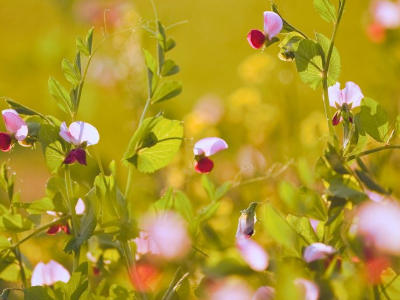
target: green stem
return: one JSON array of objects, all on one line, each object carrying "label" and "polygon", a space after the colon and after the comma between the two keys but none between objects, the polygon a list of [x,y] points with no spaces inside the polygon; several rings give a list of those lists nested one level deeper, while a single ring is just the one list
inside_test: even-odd
[{"label": "green stem", "polygon": [[379,290],[378,289],[378,285],[373,285],[373,288],[374,300],[380,300]]},{"label": "green stem", "polygon": [[[78,218],[75,209],[75,205],[76,205],[74,197],[73,190],[70,173],[69,166],[65,164],[65,181],[67,193],[68,200],[70,209],[70,213],[72,221],[72,225],[75,238],[78,238],[80,230],[80,226]],[[79,265],[80,247],[78,247],[74,254],[74,259],[73,268],[74,272],[78,267]]]},{"label": "green stem", "polygon": [[386,150],[396,149],[400,149],[400,145],[386,145],[381,147],[380,147],[364,151],[360,153],[353,155],[350,156],[346,158],[345,157],[346,161],[350,161],[355,159],[361,157],[371,154]]},{"label": "green stem", "polygon": [[[19,246],[13,246],[14,252],[17,258],[20,270],[21,280],[23,287],[28,287],[26,279],[26,276],[25,271],[23,266],[21,254]],[[17,245],[19,241],[19,239],[18,241],[18,236],[15,232],[14,237]]]},{"label": "green stem", "polygon": [[126,260],[126,265],[129,276],[131,280],[132,284],[137,283],[138,287],[136,288],[139,290],[142,300],[147,300],[147,298],[146,294],[143,289],[141,282],[136,270],[135,265],[135,261],[132,254],[130,247],[127,241],[120,241]]},{"label": "green stem", "polygon": [[185,278],[189,275],[189,272],[188,272],[184,274],[175,285],[172,289],[168,295],[165,299],[165,300],[169,300],[173,299],[174,294],[175,296],[176,291],[182,283]]}]

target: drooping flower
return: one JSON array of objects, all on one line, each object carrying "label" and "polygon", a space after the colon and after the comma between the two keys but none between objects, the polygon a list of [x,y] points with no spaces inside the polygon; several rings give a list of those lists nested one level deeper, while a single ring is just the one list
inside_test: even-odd
[{"label": "drooping flower", "polygon": [[87,165],[86,160],[86,147],[97,144],[99,140],[99,134],[96,128],[90,124],[80,121],[71,124],[68,129],[65,122],[63,122],[60,128],[60,136],[67,142],[73,145],[75,148],[70,151],[64,161],[65,164],[72,164],[77,162],[83,165]]},{"label": "drooping flower", "polygon": [[275,290],[273,287],[267,286],[263,286],[259,288],[258,288],[254,294],[252,300],[271,300],[275,299]]},{"label": "drooping flower", "polygon": [[305,261],[308,263],[318,260],[324,259],[327,258],[335,253],[336,251],[332,246],[326,245],[322,243],[313,243],[305,249],[305,251],[303,255]]},{"label": "drooping flower", "polygon": [[282,30],[283,26],[283,22],[280,16],[274,12],[266,11],[264,14],[264,30],[263,32],[257,29],[251,30],[247,36],[247,40],[252,48],[256,49],[262,48],[266,40],[270,41]]},{"label": "drooping flower", "polygon": [[[339,110],[335,114],[332,121],[333,125],[337,125],[343,120],[342,113],[350,113],[350,110],[361,105],[361,101],[364,97],[359,86],[352,82],[347,82],[343,90],[340,89],[340,84],[338,81],[336,84],[328,88],[329,99],[329,103],[331,107],[337,108]],[[350,115],[349,120],[352,123],[352,119]]]},{"label": "drooping flower", "polygon": [[265,250],[256,242],[250,238],[246,239],[245,238],[241,238],[236,240],[236,246],[240,253],[242,257],[253,270],[261,272],[265,270],[268,266],[269,262],[269,257]]},{"label": "drooping flower", "polygon": [[396,255],[400,255],[400,231],[398,230],[400,227],[400,208],[398,204],[391,201],[387,201],[379,203],[373,202],[372,201],[364,204],[357,210],[355,219],[356,225],[356,233],[363,238],[365,247],[375,249],[384,254]]},{"label": "drooping flower", "polygon": [[[48,235],[54,235],[61,231],[64,231],[67,235],[71,234],[71,233],[68,221],[64,221],[54,225],[49,228],[47,232]],[[76,214],[80,215],[84,213],[85,209],[85,205],[82,199],[80,198],[79,198],[75,207]],[[51,215],[58,217],[60,217],[64,214],[51,211],[47,211],[48,214]]]},{"label": "drooping flower", "polygon": [[309,280],[301,278],[298,278],[294,280],[294,284],[302,291],[303,299],[306,300],[318,300],[319,296],[319,287],[313,282]]},{"label": "drooping flower", "polygon": [[152,236],[145,232],[141,231],[139,234],[139,237],[134,239],[133,241],[135,242],[136,246],[136,259],[139,260],[141,256],[150,253],[148,254],[159,255],[160,251]]},{"label": "drooping flower", "polygon": [[4,152],[9,152],[12,147],[14,142],[17,141],[21,142],[27,137],[28,133],[28,128],[26,124],[22,118],[18,114],[15,110],[11,109],[7,109],[2,111],[2,115],[4,120],[7,132],[0,132],[0,150]]},{"label": "drooping flower", "polygon": [[254,227],[257,220],[255,209],[258,203],[253,202],[250,205],[246,210],[242,210],[241,213],[242,213],[240,217],[239,216],[239,221],[236,235],[236,239],[241,238],[249,238],[254,235],[255,232]]},{"label": "drooping flower", "polygon": [[214,165],[213,161],[208,157],[228,148],[227,143],[223,140],[219,138],[215,137],[209,137],[200,140],[196,143],[193,150],[194,152],[196,162],[195,163],[195,168],[196,172],[201,173],[207,174],[213,169]]},{"label": "drooping flower", "polygon": [[[146,216],[142,222],[142,228],[151,238],[154,243],[158,248],[160,257],[169,260],[179,259],[185,257],[191,246],[189,235],[188,235],[185,222],[181,216],[171,211],[167,211],[160,213],[156,216]],[[154,251],[155,247],[150,248]]]},{"label": "drooping flower", "polygon": [[40,262],[36,265],[33,271],[31,281],[31,286],[50,286],[59,281],[64,282],[68,282],[70,278],[70,274],[67,269],[57,262],[51,259],[47,264]]}]

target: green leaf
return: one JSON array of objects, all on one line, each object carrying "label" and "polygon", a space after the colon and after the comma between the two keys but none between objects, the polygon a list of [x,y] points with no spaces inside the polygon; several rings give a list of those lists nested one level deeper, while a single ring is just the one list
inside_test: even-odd
[{"label": "green leaf", "polygon": [[129,143],[128,149],[124,155],[123,161],[134,164],[139,171],[145,173],[152,173],[164,167],[170,163],[180,148],[183,136],[183,126],[181,121],[169,120],[162,117],[155,117],[153,118],[149,118],[143,121]]},{"label": "green leaf", "polygon": [[50,94],[53,96],[57,103],[60,108],[65,112],[69,114],[72,114],[72,105],[69,93],[67,91],[57,80],[50,76],[49,79],[48,83]]},{"label": "green leaf", "polygon": [[389,118],[387,114],[379,103],[370,98],[364,98],[361,103],[361,107],[360,116],[361,124],[366,133],[368,134],[377,141],[382,143],[386,142],[386,138],[388,137],[389,127]]},{"label": "green leaf", "polygon": [[324,20],[331,23],[335,23],[337,22],[337,18],[336,11],[334,5],[329,1],[331,0],[314,0],[314,7],[316,10]]},{"label": "green leaf", "polygon": [[46,162],[46,165],[50,171],[54,174],[58,172],[62,165],[65,158],[65,152],[64,143],[59,136],[59,131],[58,133],[59,128],[49,124],[41,124],[39,131],[39,140],[41,143]]},{"label": "green leaf", "polygon": [[174,39],[172,38],[168,38],[166,42],[165,48],[165,52],[167,52],[173,49],[176,45],[176,43]]},{"label": "green leaf", "polygon": [[167,59],[164,64],[162,70],[161,75],[165,77],[166,76],[170,76],[175,74],[179,72],[180,70],[179,66],[172,60],[171,59]]},{"label": "green leaf", "polygon": [[365,132],[361,125],[360,114],[361,113],[357,113],[353,118],[354,122],[353,130],[354,130],[351,137],[348,150],[349,155],[354,155],[358,154],[364,150],[366,146],[368,141],[368,137]]},{"label": "green leaf", "polygon": [[90,286],[89,282],[87,278],[88,274],[88,262],[83,262],[85,263],[80,264],[76,271],[71,274],[71,277],[65,287],[66,292],[68,297],[67,299],[74,300],[82,300],[87,299],[90,293]]},{"label": "green leaf", "polygon": [[80,84],[81,76],[76,70],[73,64],[66,59],[63,59],[62,64],[62,70],[66,79],[71,83],[74,85],[78,85]]},{"label": "green leaf", "polygon": [[0,231],[7,231],[17,233],[22,232],[33,229],[34,225],[30,220],[26,218],[19,214],[13,214],[15,215],[8,214],[0,216]]},{"label": "green leaf", "polygon": [[156,103],[170,99],[175,97],[179,95],[182,91],[182,83],[179,81],[167,81],[162,84],[155,92],[152,98],[152,103]]},{"label": "green leaf", "polygon": [[93,53],[92,52],[93,35],[93,33],[94,27],[90,28],[87,34],[86,39],[86,43],[88,50],[89,54]]},{"label": "green leaf", "polygon": [[305,217],[297,217],[292,215],[288,215],[287,220],[290,225],[296,230],[296,232],[305,238],[309,244],[319,242],[319,240],[313,228],[310,223],[309,219]]},{"label": "green leaf", "polygon": [[325,203],[317,192],[305,186],[303,186],[298,190],[297,195],[298,202],[299,212],[309,218],[318,219],[316,220],[325,221],[327,218],[327,209]]},{"label": "green leaf", "polygon": [[206,192],[208,196],[208,198],[212,201],[216,200],[215,199],[215,186],[214,184],[206,174],[202,175],[201,182],[203,188]]},{"label": "green leaf", "polygon": [[300,76],[301,80],[308,85],[312,89],[316,89],[320,87],[322,83],[323,60],[317,43],[311,40],[304,40],[306,39],[300,41],[297,49],[295,53],[296,66]]},{"label": "green leaf", "polygon": [[34,201],[30,203],[26,203],[18,202],[13,204],[13,206],[23,208],[30,214],[41,214],[46,212],[47,211],[51,211],[63,213],[67,213],[68,211],[67,209],[59,199],[55,198],[54,199],[47,197]]},{"label": "green leaf", "polygon": [[169,210],[173,208],[174,204],[174,198],[173,191],[173,187],[170,187],[164,195],[158,200],[154,203],[154,208],[156,212],[162,211],[165,210]]},{"label": "green leaf", "polygon": [[11,294],[12,289],[6,288],[5,290],[4,288],[0,296],[0,300],[9,300],[9,297],[8,299],[10,292]]},{"label": "green leaf", "polygon": [[[384,298],[385,299],[391,299],[393,300],[397,298],[400,293],[400,278],[392,268],[387,268],[387,269],[383,271],[380,278],[382,282],[382,286],[385,287],[385,295],[387,295],[387,298]],[[383,296],[383,294],[381,294],[381,299],[383,300]]]},{"label": "green leaf", "polygon": [[4,236],[0,236],[0,252],[1,252],[11,247],[12,246],[10,241],[6,238]]},{"label": "green leaf", "polygon": [[375,191],[382,194],[388,194],[388,191],[381,186],[375,181],[371,175],[365,172],[356,169],[355,172],[359,178],[365,185],[368,189]]},{"label": "green leaf", "polygon": [[178,190],[175,194],[174,206],[175,210],[183,216],[188,222],[192,221],[194,217],[193,208],[191,203],[189,199],[186,195],[186,194]]},{"label": "green leaf", "polygon": [[76,51],[76,55],[74,59],[74,65],[73,63],[75,70],[80,77],[81,75],[81,59],[80,52],[78,51]]},{"label": "green leaf", "polygon": [[[332,86],[333,85],[339,80],[341,72],[341,61],[339,52],[335,46],[334,45],[332,52],[327,76],[328,82],[328,86]],[[324,60],[326,60],[329,50],[331,42],[330,39],[323,35],[319,33],[316,33],[317,43],[321,46],[324,56]],[[324,0],[319,0],[322,1],[326,1]]]},{"label": "green leaf", "polygon": [[328,144],[328,148],[325,152],[325,157],[332,169],[336,172],[342,174],[350,174],[346,166],[346,164],[342,157],[335,148],[335,147],[330,144]]},{"label": "green leaf", "polygon": [[19,114],[31,116],[38,116],[44,119],[46,118],[41,114],[21,104],[10,99],[6,99],[5,101],[9,104],[11,108],[18,112]]},{"label": "green leaf", "polygon": [[83,40],[82,40],[80,36],[79,35],[76,39],[76,46],[84,55],[88,57],[90,56],[90,52],[87,46]]},{"label": "green leaf", "polygon": [[106,299],[109,300],[131,300],[135,299],[131,292],[129,292],[126,288],[119,286],[115,284],[113,284],[110,286],[109,293],[110,297]]},{"label": "green leaf", "polygon": [[359,190],[359,189],[355,184],[355,183],[347,179],[347,180],[342,178],[338,178],[333,180],[330,182],[329,190],[334,196],[352,201],[353,203],[358,204],[367,199],[367,195]]},{"label": "green leaf", "polygon": [[55,298],[54,292],[51,288],[43,286],[34,286],[23,290],[24,292],[24,300],[54,300]]}]

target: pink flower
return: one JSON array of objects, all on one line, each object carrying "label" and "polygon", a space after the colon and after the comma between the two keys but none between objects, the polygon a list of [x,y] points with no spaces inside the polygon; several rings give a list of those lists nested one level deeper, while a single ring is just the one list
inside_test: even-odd
[{"label": "pink flower", "polygon": [[400,4],[389,0],[378,0],[372,2],[371,8],[371,12],[373,19],[375,23],[380,25],[384,28],[389,29],[395,29],[400,27]]},{"label": "pink flower", "polygon": [[143,219],[143,228],[147,234],[151,237],[152,241],[148,245],[148,250],[156,252],[156,246],[159,250],[159,255],[165,259],[170,260],[184,258],[189,251],[191,247],[190,239],[188,235],[185,222],[181,216],[171,211],[167,211],[158,214],[157,216],[148,216]]},{"label": "pink flower", "polygon": [[247,263],[250,267],[252,269],[259,272],[263,271],[267,268],[269,263],[269,259],[268,255],[262,247],[256,242],[249,238],[249,239],[240,238],[236,240],[236,246],[240,253],[242,257]]},{"label": "pink flower", "polygon": [[40,261],[35,267],[32,274],[31,283],[32,286],[50,286],[59,281],[64,282],[68,282],[70,278],[70,274],[67,269],[57,262],[50,259],[49,263],[46,264]]},{"label": "pink flower", "polygon": [[[48,229],[47,234],[50,235],[54,235],[61,231],[64,231],[67,235],[71,234],[71,233],[68,221],[65,221],[58,224],[52,226]],[[75,207],[76,214],[80,215],[84,213],[85,209],[85,205],[82,199],[80,198],[79,198]],[[48,214],[51,215],[58,217],[62,216],[64,214],[51,211],[47,211]]]},{"label": "pink flower", "polygon": [[356,223],[357,221],[356,230],[357,234],[363,237],[366,247],[372,247],[385,254],[400,255],[400,209],[397,203],[390,201],[380,203],[372,202],[367,202],[360,207],[356,213]]},{"label": "pink flower", "polygon": [[317,300],[319,297],[319,289],[317,285],[313,282],[306,279],[301,278],[297,278],[294,282],[294,283],[302,292],[304,298],[302,299],[307,300]]},{"label": "pink flower", "polygon": [[139,260],[140,256],[148,253],[156,255],[160,255],[160,251],[158,247],[153,238],[149,234],[142,231],[141,231],[138,238],[136,238],[133,240],[136,244],[136,259]]},{"label": "pink flower", "polygon": [[252,300],[252,292],[250,288],[246,284],[241,281],[235,280],[230,280],[228,281],[224,281],[220,283],[213,286],[210,292],[210,296],[208,300]]},{"label": "pink flower", "polygon": [[306,249],[303,255],[305,261],[308,263],[318,260],[324,259],[330,256],[336,252],[336,251],[332,246],[326,245],[322,243],[314,243],[309,246]]},{"label": "pink flower", "polygon": [[317,229],[318,225],[320,222],[319,220],[311,219],[309,219],[309,221],[315,233],[317,233]]},{"label": "pink flower", "polygon": [[63,122],[60,128],[60,136],[67,142],[75,146],[75,148],[70,151],[64,161],[65,164],[72,164],[78,161],[81,165],[86,165],[86,154],[85,150],[86,146],[94,145],[98,143],[99,139],[99,134],[96,128],[90,124],[80,121],[71,124],[68,129],[65,122]]},{"label": "pink flower", "polygon": [[227,143],[223,140],[219,138],[215,137],[205,138],[200,140],[195,144],[194,149],[195,160],[196,160],[195,164],[195,168],[196,172],[201,173],[209,173],[213,169],[214,165],[213,161],[210,159],[208,157],[228,148]]},{"label": "pink flower", "polygon": [[[329,98],[329,102],[330,106],[338,109],[334,116],[332,121],[334,125],[338,125],[342,120],[341,112],[345,109],[349,112],[353,108],[361,106],[361,101],[364,97],[359,86],[352,82],[347,82],[345,87],[342,91],[340,88],[340,84],[338,81],[336,84],[328,88]],[[350,117],[349,121],[352,122],[352,118]]]},{"label": "pink flower", "polygon": [[264,32],[257,29],[254,29],[249,32],[247,39],[251,47],[258,49],[263,46],[266,39],[270,41],[282,30],[283,26],[283,22],[280,16],[274,12],[266,11],[264,14]]},{"label": "pink flower", "polygon": [[16,111],[12,109],[7,109],[2,111],[2,113],[6,128],[7,132],[0,132],[0,150],[4,152],[9,152],[11,149],[14,141],[23,141],[27,137],[28,133],[28,128],[26,124]]},{"label": "pink flower", "polygon": [[273,300],[275,297],[275,290],[273,287],[267,286],[263,286],[259,288],[258,288],[254,294],[252,300]]}]

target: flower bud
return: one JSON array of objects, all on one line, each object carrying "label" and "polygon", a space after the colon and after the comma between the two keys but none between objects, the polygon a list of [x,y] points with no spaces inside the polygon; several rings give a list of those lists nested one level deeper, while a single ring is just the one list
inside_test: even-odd
[{"label": "flower bud", "polygon": [[260,49],[264,44],[266,38],[265,34],[261,31],[256,29],[254,29],[250,31],[247,36],[247,39],[251,47],[255,49]]}]

